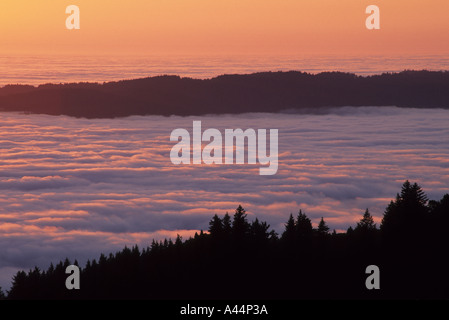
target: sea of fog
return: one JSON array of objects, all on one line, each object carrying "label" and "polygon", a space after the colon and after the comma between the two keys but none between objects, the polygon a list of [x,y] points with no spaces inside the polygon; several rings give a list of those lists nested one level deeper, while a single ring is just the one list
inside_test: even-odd
[{"label": "sea of fog", "polygon": [[[367,207],[379,223],[385,208],[406,179],[419,183],[431,199],[440,199],[449,189],[449,110],[402,109],[393,107],[334,108],[322,115],[300,114],[254,114],[188,117],[135,116],[117,119],[79,119],[62,116],[30,115],[0,112],[0,286],[8,288],[13,274],[19,269],[28,269],[36,265],[43,268],[66,257],[77,259],[83,266],[87,259],[98,258],[99,254],[113,252],[135,244],[145,247],[155,238],[175,237],[178,233],[186,239],[200,229],[207,230],[210,217],[232,212],[240,204],[247,210],[250,221],[256,217],[267,222],[280,234],[290,213],[297,214],[300,208],[311,218],[315,227],[322,216],[331,228],[340,231],[356,224]],[[215,128],[223,132],[228,128],[279,129],[279,168],[277,174],[270,176],[259,176],[259,165],[172,165],[169,152],[175,143],[170,141],[170,133],[178,127],[191,131],[193,120],[201,120],[203,129]]]}]

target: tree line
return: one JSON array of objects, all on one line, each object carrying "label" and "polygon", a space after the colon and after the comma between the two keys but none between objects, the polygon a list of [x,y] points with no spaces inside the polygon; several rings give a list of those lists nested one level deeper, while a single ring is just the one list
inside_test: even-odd
[{"label": "tree line", "polygon": [[8,85],[0,89],[0,108],[5,111],[23,112],[91,118],[110,118],[134,115],[174,115],[237,114],[251,112],[280,112],[284,110],[295,110],[322,113],[329,107],[356,106],[392,106],[414,108],[449,108],[449,72],[420,70],[367,76],[359,76],[351,73],[333,72],[325,72],[314,74],[295,71],[283,72],[265,72],[249,74],[224,75],[209,79],[182,78],[178,76],[160,76],[138,79],[109,82],[103,84],[95,83],[44,84],[37,87],[26,85]]},{"label": "tree line", "polygon": [[[103,254],[97,259],[89,260],[81,270],[81,290],[67,290],[65,286],[65,268],[72,264],[79,265],[77,261],[63,260],[43,271],[37,267],[27,272],[21,270],[13,277],[11,289],[5,295],[0,289],[0,298],[7,299],[233,299],[326,299],[330,298],[365,299],[449,299],[449,283],[447,249],[449,242],[449,194],[444,195],[440,201],[429,200],[420,185],[406,181],[397,195],[386,208],[380,226],[376,225],[370,211],[366,209],[355,226],[350,226],[345,233],[331,232],[323,217],[315,229],[309,217],[300,209],[297,215],[290,214],[281,235],[270,229],[270,225],[257,218],[250,222],[244,209],[240,204],[232,216],[227,213],[222,217],[215,215],[210,219],[208,232],[201,232],[184,241],[179,235],[175,240],[153,241],[150,246],[140,249],[137,245],[108,255]],[[374,264],[380,268],[381,290],[369,290],[365,287],[366,267]]]}]

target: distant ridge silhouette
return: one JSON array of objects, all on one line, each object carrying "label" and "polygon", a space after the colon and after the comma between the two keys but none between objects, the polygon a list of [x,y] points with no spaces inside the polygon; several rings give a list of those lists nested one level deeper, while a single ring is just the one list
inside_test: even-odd
[{"label": "distant ridge silhouette", "polygon": [[324,107],[355,106],[389,106],[423,108],[449,108],[449,71],[423,71],[407,71],[369,76],[359,76],[350,73],[328,72],[312,74],[295,71],[285,72],[268,72],[238,75],[224,75],[209,79],[182,78],[178,76],[160,76],[100,84],[95,83],[45,84],[37,87],[26,85],[8,85],[0,89],[0,110],[91,118],[110,118],[134,115],[175,115],[234,114],[250,112],[281,112],[285,110],[303,110],[320,112]]}]

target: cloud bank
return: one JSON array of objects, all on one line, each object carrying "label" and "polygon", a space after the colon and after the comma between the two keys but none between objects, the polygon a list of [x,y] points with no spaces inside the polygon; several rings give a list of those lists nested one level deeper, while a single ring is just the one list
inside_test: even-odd
[{"label": "cloud bank", "polygon": [[[368,207],[379,223],[386,206],[399,190],[403,180],[417,181],[432,199],[440,199],[449,189],[449,110],[400,109],[393,107],[374,107],[330,109],[322,115],[298,114],[254,114],[194,117],[177,117],[139,116],[117,119],[91,120],[49,116],[0,113],[0,286],[8,288],[12,274],[22,268],[28,269],[36,265],[46,269],[50,261],[56,262],[66,257],[75,258],[83,265],[88,258],[97,258],[101,252],[114,252],[126,245],[148,246],[153,238],[175,237],[179,234],[187,238],[199,230],[206,230],[213,214],[232,213],[239,203],[246,208],[252,220],[255,216],[268,222],[280,233],[290,213],[296,214],[300,208],[311,218],[315,227],[322,215],[332,229],[343,230],[357,222]],[[191,131],[193,120],[201,120],[203,129],[216,128],[223,132],[228,128],[279,129],[279,170],[275,176],[259,176],[259,165],[173,165],[170,160],[170,132],[178,127]]]}]

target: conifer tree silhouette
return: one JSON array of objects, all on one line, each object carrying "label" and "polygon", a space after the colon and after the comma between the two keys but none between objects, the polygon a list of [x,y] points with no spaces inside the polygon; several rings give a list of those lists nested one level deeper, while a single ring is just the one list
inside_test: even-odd
[{"label": "conifer tree silhouette", "polygon": [[281,237],[282,241],[287,242],[293,242],[295,239],[297,233],[296,230],[296,224],[292,214],[290,214],[289,218],[286,224],[285,225],[285,229]]},{"label": "conifer tree silhouette", "polygon": [[231,234],[232,228],[231,219],[230,215],[226,212],[226,213],[223,218],[222,221],[223,226],[223,230],[224,234],[229,235]]},{"label": "conifer tree silhouette", "polygon": [[384,235],[389,238],[403,239],[411,237],[421,229],[426,229],[428,222],[428,215],[429,208],[426,206],[428,199],[421,187],[417,183],[411,184],[407,179],[403,185],[400,194],[397,194],[395,201],[391,201],[385,211],[381,224],[380,229]]},{"label": "conifer tree silhouette", "polygon": [[329,235],[329,230],[330,230],[323,218],[322,216],[321,219],[318,225],[317,231],[318,235],[322,236],[326,236]]},{"label": "conifer tree silhouette", "polygon": [[369,233],[375,230],[376,230],[376,225],[372,216],[369,211],[369,209],[366,209],[365,213],[364,213],[362,218],[359,223],[358,221],[355,231],[358,232],[365,233]]},{"label": "conifer tree silhouette", "polygon": [[211,221],[209,223],[209,233],[213,236],[220,236],[223,232],[224,230],[223,223],[222,219],[219,218],[217,214],[215,214]]},{"label": "conifer tree silhouette", "polygon": [[232,233],[235,239],[240,240],[241,240],[246,237],[249,233],[250,227],[250,225],[247,220],[247,215],[245,210],[240,204],[236,209],[232,223]]},{"label": "conifer tree silhouette", "polygon": [[313,229],[311,220],[307,217],[305,213],[303,213],[300,209],[296,222],[296,231],[299,238],[306,238],[311,237],[313,233]]}]

